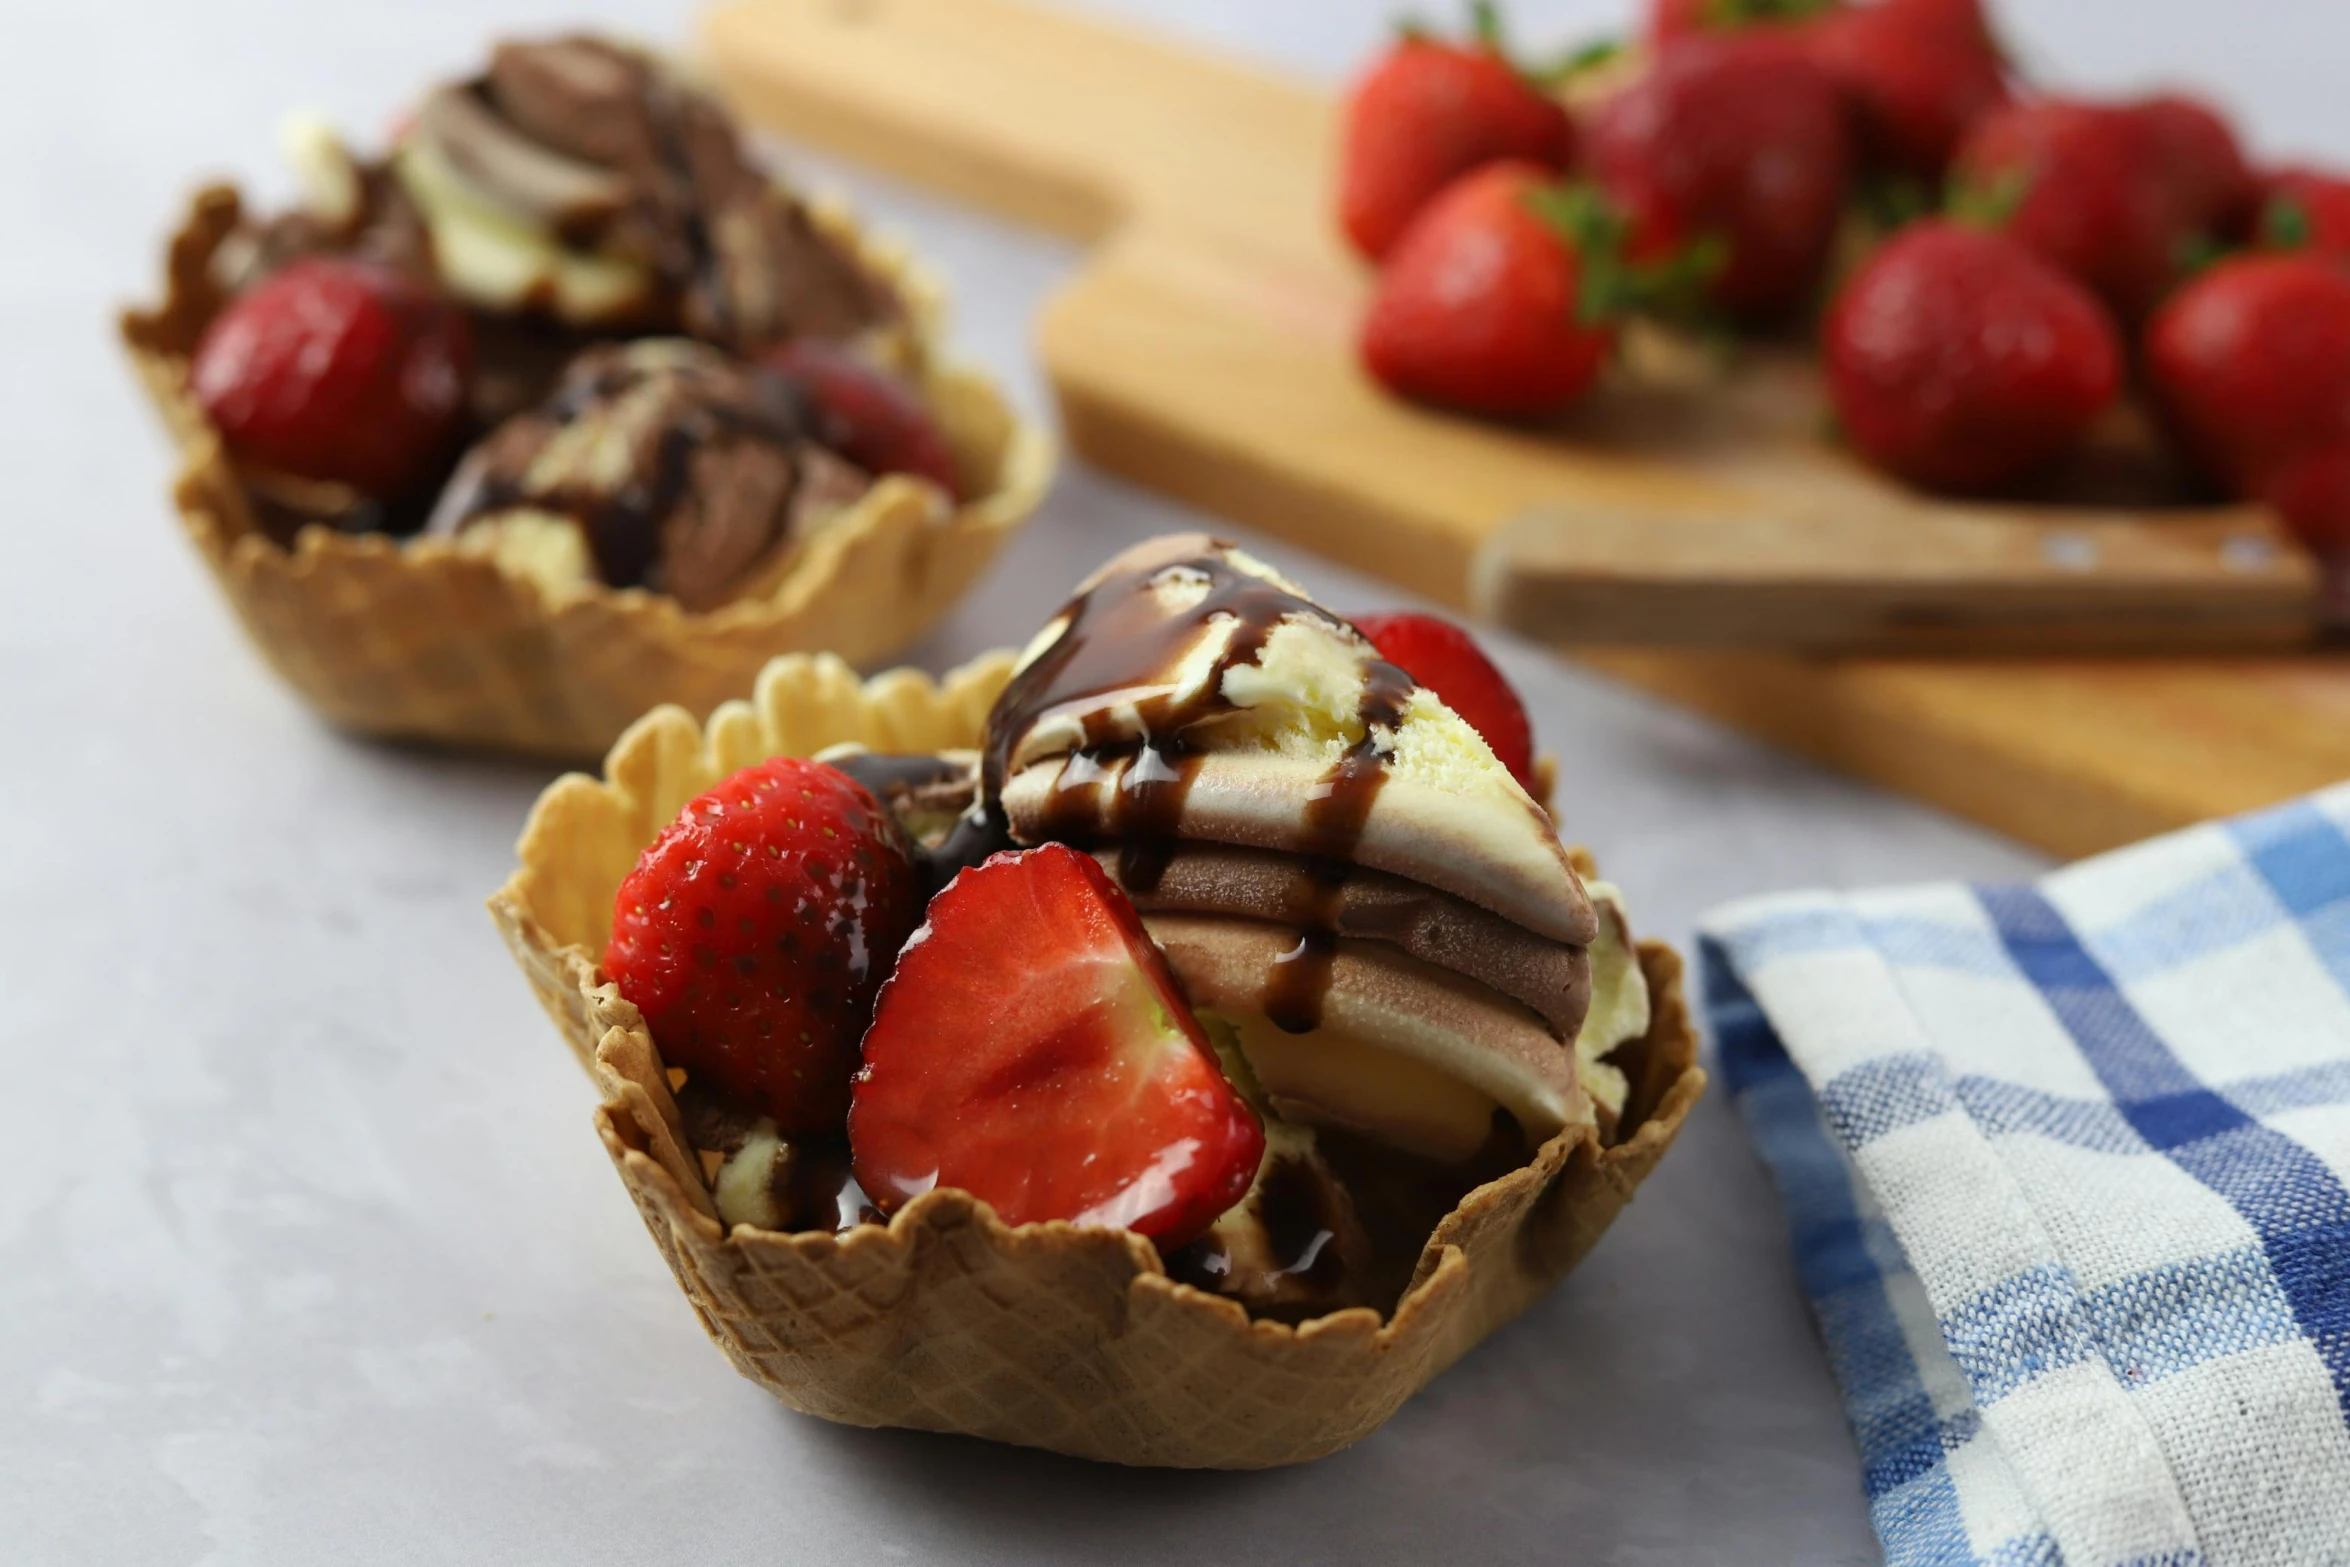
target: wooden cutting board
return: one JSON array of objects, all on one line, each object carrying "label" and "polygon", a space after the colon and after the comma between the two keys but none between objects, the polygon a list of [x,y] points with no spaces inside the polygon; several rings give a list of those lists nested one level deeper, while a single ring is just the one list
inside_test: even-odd
[{"label": "wooden cutting board", "polygon": [[[709,13],[703,42],[720,83],[756,121],[1098,247],[1046,312],[1040,339],[1073,446],[1096,464],[1577,650],[1608,670],[1780,742],[2069,854],[2281,797],[2350,774],[2350,660],[2311,654],[2240,659],[2112,656],[2115,646],[2286,645],[2310,634],[2317,590],[2311,565],[2256,511],[1937,505],[1875,480],[1816,438],[1817,389],[1797,352],[1756,350],[1727,372],[1667,340],[1636,342],[1633,373],[1556,430],[1506,430],[1411,410],[1380,395],[1353,368],[1350,337],[1366,281],[1328,229],[1331,100],[1312,88],[1158,39],[1011,0],[740,0]],[[2149,479],[2140,445],[2119,426],[2068,484],[2080,493],[2130,494]],[[2079,651],[2022,661],[1918,656],[2017,643]],[[1898,647],[1908,656],[1855,658],[1753,651],[1751,645]]]}]

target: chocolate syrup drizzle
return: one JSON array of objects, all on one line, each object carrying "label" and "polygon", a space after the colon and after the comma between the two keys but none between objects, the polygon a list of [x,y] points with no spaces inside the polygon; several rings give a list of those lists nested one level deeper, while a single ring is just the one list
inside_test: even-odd
[{"label": "chocolate syrup drizzle", "polygon": [[534,490],[518,477],[476,472],[469,492],[442,503],[453,532],[480,518],[520,505],[565,515],[581,527],[601,580],[614,587],[645,587],[662,592],[662,526],[691,486],[693,457],[707,445],[727,439],[759,440],[790,449],[808,439],[805,404],[782,377],[748,371],[746,396],[713,377],[674,367],[655,367],[618,359],[566,376],[534,416],[553,433],[618,398],[651,375],[676,374],[689,377],[695,395],[681,401],[656,436],[651,460],[609,493],[584,484]]},{"label": "chocolate syrup drizzle", "polygon": [[[1012,846],[1009,838],[985,810],[973,791],[974,801],[937,843],[909,842],[910,855],[923,884],[926,902],[963,870],[982,863],[993,854]],[[895,797],[929,788],[972,782],[966,764],[932,754],[897,754],[857,752],[835,757],[829,763],[867,788],[879,801],[893,809]]]},{"label": "chocolate syrup drizzle", "polygon": [[[1277,1155],[1269,1160],[1249,1205],[1263,1227],[1272,1271],[1280,1277],[1298,1280],[1307,1290],[1307,1310],[1316,1310],[1333,1298],[1349,1271],[1338,1240],[1344,1217],[1333,1209],[1328,1185],[1302,1160]],[[1213,1231],[1163,1257],[1169,1277],[1211,1291],[1223,1291],[1233,1273],[1234,1261],[1221,1236]]]},{"label": "chocolate syrup drizzle", "polygon": [[829,1230],[842,1233],[861,1224],[887,1221],[853,1175],[850,1150],[845,1141],[794,1140],[791,1158],[784,1160],[771,1180],[771,1192],[788,1230]]},{"label": "chocolate syrup drizzle", "polygon": [[[1310,620],[1359,641],[1349,622],[1213,553],[1112,573],[1063,608],[1061,634],[1009,684],[990,714],[983,768],[983,801],[1001,824],[1001,792],[1015,748],[1042,721],[1075,717],[1085,738],[1063,761],[1044,824],[1045,838],[1084,844],[1105,838],[1118,844],[1120,879],[1134,892],[1154,890],[1176,849],[1183,805],[1203,759],[1194,732],[1237,708],[1223,693],[1224,677],[1232,668],[1257,665],[1275,628],[1286,619]],[[1291,901],[1298,915],[1299,940],[1266,977],[1265,1015],[1286,1032],[1301,1033],[1317,1028],[1331,978],[1338,901],[1369,813],[1388,775],[1389,753],[1380,746],[1400,722],[1415,683],[1403,669],[1368,655],[1358,715],[1364,735],[1323,774],[1306,803],[1301,826],[1302,883]],[[1235,623],[1223,650],[1196,691],[1172,688],[1178,665],[1217,620]],[[1190,611],[1170,616],[1159,604],[1153,587],[1172,578],[1203,580],[1207,591]],[[1129,705],[1139,714],[1140,740],[1113,733],[1110,710]],[[1109,806],[1104,813],[1093,804],[1100,780],[1123,762]]]}]

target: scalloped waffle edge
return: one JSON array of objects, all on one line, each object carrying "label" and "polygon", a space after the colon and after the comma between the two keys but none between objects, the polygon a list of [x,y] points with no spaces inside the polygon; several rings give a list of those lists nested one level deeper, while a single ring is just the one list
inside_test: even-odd
[{"label": "scalloped waffle edge", "polygon": [[1524,1167],[1469,1193],[1433,1234],[1391,1318],[1357,1307],[1294,1326],[1249,1319],[1239,1305],[1167,1279],[1152,1245],[1134,1234],[1053,1223],[1007,1227],[987,1205],[951,1188],[920,1196],[890,1220],[836,1235],[724,1229],[682,1127],[659,1056],[639,1014],[599,970],[615,890],[641,850],[688,800],[746,764],[850,741],[892,751],[974,746],[1013,660],[995,652],[937,681],[900,669],[861,683],[838,659],[786,657],[767,666],[750,701],[722,705],[705,729],[674,707],[647,715],[614,746],[601,780],[570,774],[541,794],[518,844],[519,866],[489,908],[536,993],[605,1096],[594,1117],[600,1139],[703,1326],[741,1373],[794,1409],[843,1423],[955,1432],[1128,1465],[1255,1468],[1309,1461],[1365,1437],[1434,1376],[1549,1290],[1595,1244],[1663,1154],[1706,1085],[1682,993],[1680,958],[1660,943],[1640,949],[1655,1001],[1650,1034],[1620,1055],[1634,1081],[1617,1143],[1603,1148],[1586,1128],[1560,1133]]},{"label": "scalloped waffle edge", "polygon": [[189,353],[223,300],[211,277],[212,256],[238,225],[242,201],[232,187],[200,190],[170,247],[162,305],[123,311],[118,329],[137,374],[173,436],[184,464],[173,495],[184,529],[269,664],[332,724],[360,732],[578,760],[602,753],[639,714],[667,702],[704,714],[749,685],[768,658],[798,650],[829,650],[859,664],[875,661],[916,639],[958,600],[1043,499],[1056,461],[1050,435],[1013,414],[991,383],[973,370],[933,362],[922,348],[939,313],[937,284],[896,245],[866,237],[837,205],[814,205],[817,220],[900,288],[914,322],[916,372],[980,498],[946,512],[931,488],[900,476],[881,479],[849,512],[813,536],[772,593],[694,615],[661,594],[588,585],[556,597],[438,539],[403,541],[307,528],[288,551],[260,535],[236,472],[188,388]]}]

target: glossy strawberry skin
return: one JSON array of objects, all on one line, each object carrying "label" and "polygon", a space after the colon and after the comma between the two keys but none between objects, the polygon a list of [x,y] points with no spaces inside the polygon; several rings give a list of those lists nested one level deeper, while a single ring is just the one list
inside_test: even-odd
[{"label": "glossy strawberry skin", "polygon": [[819,441],[871,474],[903,473],[931,480],[958,502],[965,498],[955,453],[938,422],[907,383],[841,345],[806,338],[779,346],[765,357],[763,364],[801,389],[815,414]]},{"label": "glossy strawberry skin", "polygon": [[1358,618],[1353,622],[1386,661],[1404,670],[1475,728],[1522,786],[1533,787],[1533,729],[1518,693],[1463,628],[1437,616],[1399,612]]},{"label": "glossy strawberry skin", "polygon": [[1661,222],[1678,241],[1712,237],[1726,247],[1724,263],[1707,290],[1713,303],[1741,320],[1780,316],[1809,298],[1824,273],[1842,214],[1852,165],[1846,117],[1833,85],[1794,42],[1774,31],[1708,34],[1674,45],[1648,72],[1596,108],[1585,131],[1584,168],[1624,208],[1648,215],[1633,241],[1639,251],[1657,248],[1647,229]]},{"label": "glossy strawberry skin", "polygon": [[312,257],[292,263],[231,301],[202,335],[190,369],[194,394],[233,455],[252,464],[294,476],[343,483],[382,499],[399,496],[436,477],[463,427],[473,366],[472,336],[463,311],[414,279],[372,263],[340,257]]},{"label": "glossy strawberry skin", "polygon": [[1575,125],[1566,108],[1527,82],[1510,63],[1491,48],[1408,36],[1375,63],[1351,90],[1344,110],[1338,200],[1340,224],[1355,249],[1371,261],[1386,257],[1417,215],[1454,180],[1486,164],[1514,160],[1562,170],[1573,160]]},{"label": "glossy strawberry skin", "polygon": [[2111,105],[2048,99],[2012,105],[1990,113],[1970,132],[1954,163],[1953,176],[1967,204],[1988,207],[1992,221],[2059,268],[2091,287],[2127,323],[2142,321],[2178,277],[2182,244],[2193,232],[2172,192],[2145,156],[2145,145],[2129,112]]},{"label": "glossy strawberry skin", "polygon": [[2293,253],[2242,256],[2220,262],[2184,286],[2148,324],[2145,347],[2146,371],[2160,402],[2185,447],[2217,478],[2240,494],[2258,494],[2289,461],[2350,441],[2350,274],[2318,256]]},{"label": "glossy strawberry skin", "polygon": [[1535,211],[1535,199],[1558,186],[1549,170],[1521,162],[1491,165],[1457,182],[1417,219],[1389,257],[1363,324],[1360,346],[1364,366],[1378,381],[1407,398],[1500,417],[1534,416],[1564,407],[1587,391],[1614,348],[1617,327],[1607,319],[1586,319],[1583,263],[1574,244]]},{"label": "glossy strawberry skin", "polygon": [[2043,468],[2071,448],[2120,389],[2121,345],[2110,318],[2092,295],[2010,238],[1939,221],[1915,224],[1894,237],[1851,278],[1831,305],[1823,333],[1823,361],[1832,400],[1847,440],[1867,459],[1922,486],[1965,493],[1997,488]]},{"label": "glossy strawberry skin", "polygon": [[1249,1190],[1263,1156],[1263,1129],[1227,1080],[1169,968],[1129,903],[1092,857],[1057,843],[967,869],[937,895],[882,993],[856,1082],[848,1128],[856,1176],[868,1194],[890,1212],[935,1186],[957,1187],[987,1202],[1009,1224],[1053,1221],[1132,1229],[1170,1250],[1196,1238]]},{"label": "glossy strawberry skin", "polygon": [[834,768],[803,759],[777,758],[745,769],[690,803],[645,851],[618,891],[604,971],[642,1013],[666,1064],[715,1085],[733,1102],[773,1117],[787,1135],[840,1135],[862,1035],[889,964],[921,916],[920,883],[890,820],[868,791]]},{"label": "glossy strawberry skin", "polygon": [[1809,53],[1838,85],[1854,116],[1862,157],[1872,166],[1930,181],[1938,180],[1973,124],[2010,97],[2005,70],[1979,0],[1881,0],[1833,12],[1806,30]]},{"label": "glossy strawberry skin", "polygon": [[2215,107],[2193,96],[2174,92],[2152,96],[2124,105],[2122,110],[2140,141],[2139,157],[2171,195],[2178,221],[2183,230],[2229,243],[2242,239],[2249,231],[2261,199],[2261,189],[2231,125]]}]

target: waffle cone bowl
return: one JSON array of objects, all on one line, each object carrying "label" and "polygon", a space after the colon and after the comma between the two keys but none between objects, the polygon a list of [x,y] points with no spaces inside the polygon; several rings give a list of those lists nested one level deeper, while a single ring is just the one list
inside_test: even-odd
[{"label": "waffle cone bowl", "polygon": [[[962,595],[1044,496],[1054,463],[1050,437],[1016,417],[981,375],[931,361],[912,344],[907,356],[977,498],[945,514],[927,485],[885,476],[845,515],[816,531],[772,592],[693,614],[663,595],[591,584],[557,596],[437,537],[405,541],[308,527],[289,551],[263,535],[241,479],[189,389],[189,361],[203,330],[226,301],[215,279],[215,257],[237,232],[243,208],[232,188],[200,191],[171,244],[162,304],[124,312],[118,325],[128,355],[177,444],[184,464],[173,495],[185,530],[266,659],[326,720],[352,731],[571,759],[601,754],[637,715],[666,702],[703,714],[748,686],[771,656],[824,648],[856,663],[877,660],[920,636]],[[839,211],[819,210],[820,221],[898,287],[922,336],[937,313],[937,291],[904,255],[867,238]]]},{"label": "waffle cone bowl", "polygon": [[988,1206],[953,1188],[918,1196],[890,1220],[841,1233],[780,1233],[722,1224],[643,1019],[599,970],[616,889],[640,852],[689,800],[749,763],[848,742],[909,752],[974,745],[1012,661],[999,652],[938,680],[900,669],[863,683],[838,659],[789,656],[767,666],[751,701],[723,704],[704,728],[676,708],[647,715],[612,750],[602,780],[572,774],[542,794],[519,844],[520,867],[489,905],[521,968],[604,1095],[594,1119],[605,1148],[706,1330],[741,1372],[793,1408],[839,1422],[956,1432],[1122,1464],[1253,1469],[1307,1461],[1362,1439],[1434,1376],[1545,1293],[1587,1253],[1654,1167],[1703,1089],[1675,953],[1658,943],[1640,949],[1655,1004],[1647,1037],[1617,1052],[1633,1085],[1611,1144],[1580,1127],[1555,1136],[1526,1165],[1469,1193],[1437,1227],[1389,1316],[1356,1306],[1294,1326],[1250,1318],[1237,1303],[1169,1280],[1152,1243],[1128,1232],[1051,1223],[1005,1226]]}]

